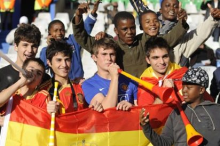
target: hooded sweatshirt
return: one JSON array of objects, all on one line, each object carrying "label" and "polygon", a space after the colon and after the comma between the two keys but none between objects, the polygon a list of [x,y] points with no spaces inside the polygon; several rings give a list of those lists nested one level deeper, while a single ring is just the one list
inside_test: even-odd
[{"label": "hooded sweatshirt", "polygon": [[[220,105],[209,101],[204,101],[198,105],[194,108],[193,108],[188,104],[182,106],[183,109],[190,122],[196,131],[200,133],[203,137],[204,138],[203,142],[200,146],[219,146],[220,144]],[[150,126],[149,124],[144,125],[144,127],[142,124],[143,131],[146,137],[151,141],[154,146],[169,146],[173,145],[178,146],[187,146],[187,137],[185,127],[179,112],[176,108],[170,115],[167,120],[161,135],[159,135],[155,132],[153,130]]]}]

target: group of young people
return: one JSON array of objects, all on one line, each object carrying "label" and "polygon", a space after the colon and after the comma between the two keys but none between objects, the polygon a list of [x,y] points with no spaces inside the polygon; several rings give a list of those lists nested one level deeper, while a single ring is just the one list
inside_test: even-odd
[{"label": "group of young people", "polygon": [[[118,110],[128,111],[133,106],[142,106],[154,104],[161,104],[165,102],[155,93],[145,88],[140,84],[120,74],[118,70],[122,69],[132,75],[151,83],[155,86],[159,86],[162,90],[164,87],[171,88],[177,93],[180,98],[177,102],[184,103],[183,108],[187,116],[192,124],[204,137],[203,145],[219,145],[220,141],[218,134],[220,130],[218,113],[220,109],[219,105],[212,102],[213,100],[205,90],[208,86],[208,75],[203,69],[189,69],[182,67],[186,60],[188,55],[191,55],[202,42],[208,37],[220,18],[220,10],[210,7],[211,16],[203,24],[193,31],[186,33],[189,27],[186,21],[187,15],[177,0],[163,0],[161,6],[161,20],[173,22],[171,27],[164,33],[160,33],[160,21],[156,13],[150,10],[141,11],[139,18],[140,26],[144,32],[136,36],[136,28],[134,16],[127,11],[118,12],[115,16],[113,22],[115,26],[114,30],[117,36],[115,39],[103,32],[98,33],[95,37],[89,36],[90,31],[86,30],[88,22],[83,22],[82,14],[87,12],[89,8],[87,3],[83,3],[79,5],[72,20],[73,30],[74,33],[66,39],[64,26],[61,21],[55,20],[50,23],[48,27],[49,34],[48,39],[48,46],[41,51],[41,59],[35,58],[40,42],[40,31],[36,26],[27,24],[20,25],[15,32],[15,49],[17,52],[17,57],[16,64],[25,70],[26,75],[19,73],[14,67],[10,65],[0,69],[0,105],[4,112],[4,107],[11,96],[17,101],[24,100],[37,107],[45,109],[49,113],[63,114],[90,107],[96,111],[101,112],[110,107],[114,107]],[[186,133],[178,111],[174,110],[168,118],[161,136],[155,133],[150,126],[149,116],[143,108],[140,114],[141,125],[146,136],[154,145],[187,145]],[[92,58],[97,66],[97,72],[89,79],[83,81],[83,72],[80,51],[81,47],[90,52]],[[55,81],[59,82],[57,101],[52,101]],[[96,11],[101,0],[97,0],[94,5],[94,10],[91,15],[97,16]],[[45,71],[45,65],[51,70],[52,74],[51,79]],[[205,33],[200,31],[206,29]]]}]

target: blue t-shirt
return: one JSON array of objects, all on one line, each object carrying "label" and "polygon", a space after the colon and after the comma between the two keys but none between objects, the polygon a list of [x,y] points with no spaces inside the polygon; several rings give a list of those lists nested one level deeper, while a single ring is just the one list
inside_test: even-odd
[{"label": "blue t-shirt", "polygon": [[[101,93],[105,96],[107,96],[111,80],[109,80],[102,78],[97,74],[94,75],[94,76],[90,78],[83,82],[82,87],[87,103],[90,104],[90,103],[92,99],[96,94]],[[134,100],[137,100],[137,83],[133,81],[122,75],[119,75],[119,79],[118,94],[118,102],[125,100],[133,104],[134,104]]]}]

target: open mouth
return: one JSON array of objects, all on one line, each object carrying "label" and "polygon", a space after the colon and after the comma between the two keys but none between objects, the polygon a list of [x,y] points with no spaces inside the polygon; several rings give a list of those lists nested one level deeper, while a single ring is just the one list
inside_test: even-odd
[{"label": "open mouth", "polygon": [[25,55],[27,54],[23,55],[27,58],[34,58],[34,55]]},{"label": "open mouth", "polygon": [[169,11],[169,13],[167,13],[171,16],[174,16],[175,15],[174,11]]}]

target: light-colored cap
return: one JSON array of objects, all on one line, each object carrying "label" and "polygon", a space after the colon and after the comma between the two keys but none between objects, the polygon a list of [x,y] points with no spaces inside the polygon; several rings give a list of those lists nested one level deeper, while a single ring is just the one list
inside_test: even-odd
[{"label": "light-colored cap", "polygon": [[19,23],[19,24],[24,23],[24,24],[28,24],[28,18],[26,16],[22,16],[21,18],[20,16]]}]

